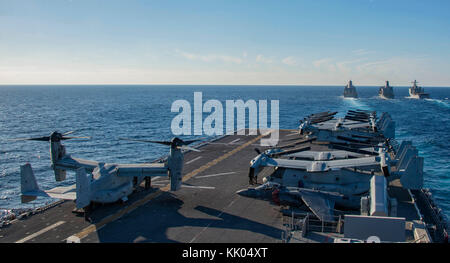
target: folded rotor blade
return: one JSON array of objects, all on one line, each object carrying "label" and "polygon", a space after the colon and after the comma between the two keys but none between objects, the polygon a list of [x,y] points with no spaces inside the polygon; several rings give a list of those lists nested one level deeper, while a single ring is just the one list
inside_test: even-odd
[{"label": "folded rotor blade", "polygon": [[91,139],[91,137],[89,136],[74,136],[72,137],[62,137],[61,140],[76,139]]},{"label": "folded rotor blade", "polygon": [[195,148],[188,146],[185,145],[180,147],[176,147],[179,149],[185,150],[189,150],[197,152],[201,152],[201,151]]},{"label": "folded rotor blade", "polygon": [[195,142],[205,140],[202,138],[198,139],[192,140],[183,140],[182,143],[184,145],[188,145]]},{"label": "folded rotor blade", "polygon": [[75,132],[76,131],[69,131],[67,132],[62,134],[63,136],[71,134]]},{"label": "folded rotor blade", "polygon": [[50,139],[50,137],[49,136],[45,136],[43,137],[27,138],[22,138],[10,139],[15,141],[26,140],[41,141],[49,141]]},{"label": "folded rotor blade", "polygon": [[146,140],[139,139],[123,138],[118,138],[121,140],[133,141],[137,142],[154,143],[166,145],[170,146],[171,144],[171,142],[169,141],[162,141]]}]

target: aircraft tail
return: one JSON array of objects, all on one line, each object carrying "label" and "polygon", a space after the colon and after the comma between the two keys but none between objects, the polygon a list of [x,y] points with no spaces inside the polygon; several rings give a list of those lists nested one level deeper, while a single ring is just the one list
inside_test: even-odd
[{"label": "aircraft tail", "polygon": [[422,157],[414,156],[410,158],[406,167],[403,171],[402,169],[403,174],[400,178],[400,180],[402,184],[402,186],[408,189],[421,189],[423,186],[423,166],[424,158]]},{"label": "aircraft tail", "polygon": [[36,199],[36,194],[41,191],[39,188],[30,163],[26,163],[25,165],[20,166],[21,176],[21,199],[22,203],[26,203],[32,201]]},{"label": "aircraft tail", "polygon": [[423,157],[418,157],[418,150],[412,145],[410,141],[404,141],[400,146],[395,157],[396,161],[396,165],[397,173],[400,177],[400,180],[403,186],[408,189],[421,189],[423,186]]},{"label": "aircraft tail", "polygon": [[76,207],[79,209],[83,208],[89,205],[91,201],[90,190],[90,184],[89,179],[84,168],[82,167],[83,168],[78,168],[76,171]]}]

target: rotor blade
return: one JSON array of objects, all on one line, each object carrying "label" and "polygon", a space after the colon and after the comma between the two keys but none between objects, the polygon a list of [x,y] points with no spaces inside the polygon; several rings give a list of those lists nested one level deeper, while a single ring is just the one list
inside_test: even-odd
[{"label": "rotor blade", "polygon": [[311,114],[307,117],[311,117],[322,116],[327,115],[331,112],[327,111],[326,112],[322,112]]},{"label": "rotor blade", "polygon": [[333,119],[334,117],[332,116],[328,116],[328,117],[317,119],[315,119],[311,120],[311,124],[316,124],[328,121]]},{"label": "rotor blade", "polygon": [[289,150],[277,153],[271,154],[270,157],[277,157],[289,154],[300,152],[312,150],[310,146],[305,146],[307,147],[302,147],[296,148]]},{"label": "rotor blade", "polygon": [[361,140],[350,138],[343,136],[339,136],[338,134],[337,139],[338,139],[346,141],[353,143],[363,144],[367,144],[371,145],[370,141],[367,139],[363,141],[364,140]]},{"label": "rotor blade", "polygon": [[204,140],[202,139],[196,139],[194,140],[182,140],[182,144],[184,145],[188,145],[195,142]]},{"label": "rotor blade", "polygon": [[201,152],[201,151],[195,148],[188,146],[184,145],[184,146],[179,147],[181,146],[176,147],[179,149],[185,150],[189,150],[197,152]]},{"label": "rotor blade", "polygon": [[74,139],[91,139],[91,137],[89,136],[76,136],[74,137],[62,137],[61,140]]},{"label": "rotor blade", "polygon": [[170,146],[171,144],[171,142],[169,141],[161,141],[145,140],[138,139],[124,138],[119,138],[119,140],[123,140],[139,142],[152,143],[156,143]]},{"label": "rotor blade", "polygon": [[310,137],[312,138],[308,138],[296,141],[295,142],[284,145],[281,145],[277,147],[277,148],[281,149],[295,146],[301,144],[307,143],[317,140],[317,137]]},{"label": "rotor blade", "polygon": [[362,149],[354,148],[347,146],[337,144],[333,143],[331,144],[333,149],[342,150],[346,151],[351,152],[362,154],[373,155],[373,156],[377,156],[378,154],[377,152],[367,151]]},{"label": "rotor blade", "polygon": [[70,131],[62,134],[63,136],[71,134],[75,132],[76,131]]},{"label": "rotor blade", "polygon": [[15,141],[26,140],[42,141],[49,141],[50,139],[50,137],[49,136],[45,136],[43,137],[27,138],[22,138],[10,139]]},{"label": "rotor blade", "polygon": [[311,118],[309,119],[322,118],[336,115],[339,112],[321,112],[323,113],[313,114],[307,117]]}]

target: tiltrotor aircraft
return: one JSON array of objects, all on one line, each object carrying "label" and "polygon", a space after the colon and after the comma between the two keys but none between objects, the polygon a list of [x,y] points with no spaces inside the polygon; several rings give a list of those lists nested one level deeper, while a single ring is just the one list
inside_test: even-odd
[{"label": "tiltrotor aircraft", "polygon": [[[419,157],[417,150],[409,142],[405,141],[393,151],[392,147],[383,135],[368,136],[382,127],[379,121],[377,126],[370,127],[371,132],[367,132],[367,136],[361,137],[361,130],[354,130],[344,126],[337,132],[327,127],[332,126],[333,121],[328,117],[324,117],[331,125],[325,125],[323,129],[315,127],[307,132],[313,136],[284,146],[267,150],[263,152],[256,149],[258,156],[251,160],[249,174],[250,184],[254,184],[258,175],[264,167],[275,167],[271,175],[263,179],[264,184],[254,188],[245,189],[238,192],[240,195],[259,198],[265,197],[275,190],[280,200],[288,203],[305,204],[321,221],[332,221],[335,204],[345,208],[354,209],[360,207],[361,201],[371,190],[371,181],[374,176],[383,177],[388,181],[399,179],[404,187],[408,189],[421,189],[423,180],[423,158]],[[310,142],[310,146],[299,147],[295,146]],[[286,147],[296,147],[295,149],[282,150]],[[322,141],[317,137],[323,137]],[[320,144],[314,144],[317,140]],[[342,147],[345,141],[346,147]]]},{"label": "tiltrotor aircraft", "polygon": [[379,119],[377,120],[376,112],[373,112],[361,110],[349,110],[344,118],[335,118],[336,112],[324,112],[312,114],[300,121],[299,132],[301,134],[313,133],[320,140],[337,142],[348,141],[356,143],[364,140],[379,139],[380,137],[389,138],[395,138],[395,123],[391,118],[389,114],[383,113]]},{"label": "tiltrotor aircraft", "polygon": [[50,142],[50,155],[56,181],[62,181],[66,179],[66,170],[72,170],[76,172],[76,184],[68,187],[57,187],[50,190],[41,190],[38,185],[31,166],[29,163],[21,166],[21,184],[22,202],[29,202],[36,199],[39,196],[43,196],[68,200],[76,200],[76,209],[87,208],[92,202],[97,203],[112,203],[120,200],[127,201],[127,196],[132,193],[136,186],[145,180],[145,187],[149,188],[151,184],[151,177],[156,176],[169,176],[170,180],[170,187],[171,191],[177,191],[181,186],[182,180],[183,158],[182,149],[200,151],[187,145],[199,140],[184,141],[178,138],[174,138],[170,141],[158,141],[126,139],[126,140],[155,143],[170,146],[169,156],[165,162],[159,163],[126,164],[110,163],[105,163],[77,158],[73,157],[66,153],[66,148],[61,142],[65,140],[79,138],[90,138],[88,137],[68,137],[73,131],[65,133],[60,133],[56,131],[49,136],[33,138],[21,138],[15,140],[26,140]]}]

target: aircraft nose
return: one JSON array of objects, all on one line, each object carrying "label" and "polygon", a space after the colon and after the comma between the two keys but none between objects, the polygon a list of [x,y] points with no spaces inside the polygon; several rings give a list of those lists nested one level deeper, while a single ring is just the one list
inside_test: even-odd
[{"label": "aircraft nose", "polygon": [[248,188],[250,189],[242,189],[237,191],[236,193],[242,196],[249,197],[255,197],[256,195],[256,190],[254,189]]}]

